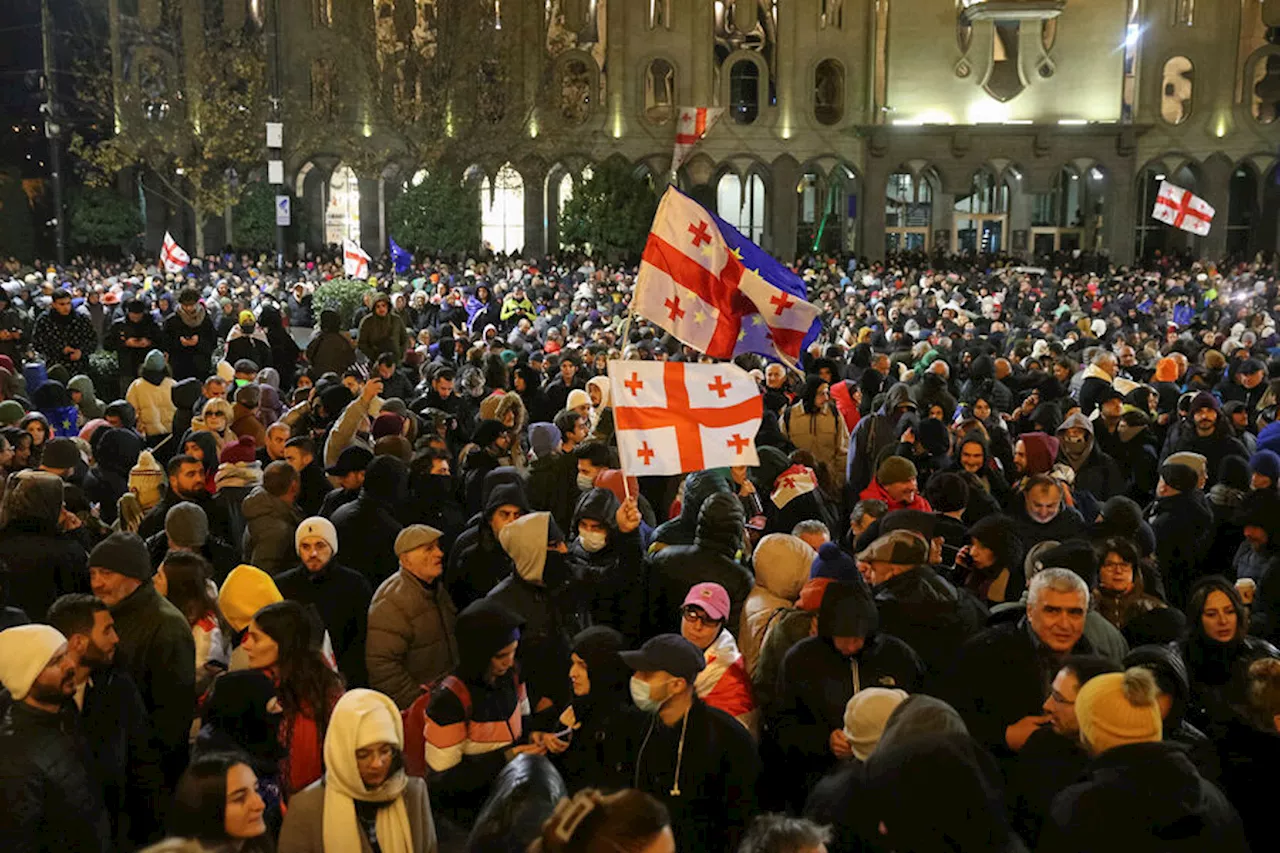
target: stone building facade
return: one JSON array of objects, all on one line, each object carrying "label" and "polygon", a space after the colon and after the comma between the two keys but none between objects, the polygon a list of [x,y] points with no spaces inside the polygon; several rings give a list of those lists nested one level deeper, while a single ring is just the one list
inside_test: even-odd
[{"label": "stone building facade", "polygon": [[[537,256],[558,249],[558,211],[589,168],[610,158],[622,158],[661,189],[668,181],[677,109],[718,105],[727,111],[675,176],[677,183],[776,255],[787,259],[815,248],[879,257],[896,248],[1012,251],[1031,259],[1048,251],[1103,250],[1122,262],[1155,251],[1185,250],[1209,258],[1275,250],[1280,223],[1280,121],[1280,2],[1210,0],[110,0],[143,20],[157,4],[222,5],[222,21],[277,32],[282,101],[288,114],[319,118],[319,133],[295,134],[286,122],[286,179],[303,241],[313,246],[350,235],[375,254],[386,246],[388,205],[423,169],[377,120],[368,87],[355,78],[351,32],[366,33],[384,79],[426,101],[441,95],[423,90],[440,46],[462,37],[501,60],[482,60],[476,89],[501,89],[492,129],[451,150],[442,167],[476,187],[487,243]],[[1194,191],[1218,209],[1211,233],[1202,239],[1164,226],[1149,217],[1162,178]],[[324,128],[358,128],[372,143],[386,139],[384,160],[356,165],[325,139]],[[449,116],[481,112],[464,87],[447,95]]]}]

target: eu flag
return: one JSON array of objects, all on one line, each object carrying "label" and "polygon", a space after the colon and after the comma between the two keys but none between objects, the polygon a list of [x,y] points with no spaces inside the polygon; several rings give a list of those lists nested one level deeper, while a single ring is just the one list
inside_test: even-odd
[{"label": "eu flag", "polygon": [[409,270],[413,260],[412,255],[397,244],[394,239],[389,237],[390,254],[396,273],[402,275],[406,274]]},{"label": "eu flag", "polygon": [[[755,271],[768,283],[804,301],[808,301],[806,285],[800,277],[788,269],[715,213],[708,210],[730,251],[737,253],[744,267]],[[767,338],[769,330],[759,313],[742,318],[742,335],[735,350],[738,353],[749,352],[776,357],[776,351]],[[821,319],[816,319],[806,334],[801,345],[802,353],[816,340],[821,331]]]}]

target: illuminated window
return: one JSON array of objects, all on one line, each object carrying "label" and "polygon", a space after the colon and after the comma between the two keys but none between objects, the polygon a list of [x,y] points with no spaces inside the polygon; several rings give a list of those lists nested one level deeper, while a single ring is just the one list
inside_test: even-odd
[{"label": "illuminated window", "polygon": [[1180,124],[1189,117],[1192,107],[1194,71],[1192,62],[1184,56],[1174,56],[1165,63],[1163,71],[1161,110],[1162,119],[1171,124]]},{"label": "illuminated window", "polygon": [[815,117],[819,123],[828,126],[837,124],[843,116],[844,76],[842,67],[834,60],[828,59],[819,63],[815,69],[814,82],[814,105]]},{"label": "illuminated window", "polygon": [[358,244],[361,238],[360,219],[360,194],[358,178],[350,167],[341,164],[333,173],[329,182],[329,194],[325,217],[325,241],[330,244],[341,245],[346,238]]},{"label": "illuminated window", "polygon": [[721,177],[717,187],[717,212],[726,221],[754,243],[760,244],[764,234],[765,200],[765,187],[760,175],[750,174],[744,182],[734,173],[727,173]]},{"label": "illuminated window", "polygon": [[571,174],[565,173],[559,181],[557,193],[558,199],[558,212],[562,215],[566,203],[572,199],[573,193],[574,182]]},{"label": "illuminated window", "polygon": [[671,14],[671,0],[649,0],[648,25],[650,29],[671,29],[672,25]]},{"label": "illuminated window", "polygon": [[730,110],[734,121],[741,124],[750,124],[758,117],[760,103],[759,94],[759,68],[752,60],[743,59],[734,63],[730,71]]},{"label": "illuminated window", "polygon": [[522,177],[509,163],[501,167],[492,185],[487,175],[480,184],[482,239],[493,251],[508,254],[522,249],[524,242],[524,193]]},{"label": "illuminated window", "polygon": [[820,27],[824,29],[828,28],[841,29],[843,25],[843,0],[820,0]]},{"label": "illuminated window", "polygon": [[333,0],[312,0],[312,17],[313,25],[317,27],[331,27],[333,23]]},{"label": "illuminated window", "polygon": [[664,59],[654,59],[647,67],[644,78],[644,118],[655,124],[663,124],[670,120],[674,113],[675,105],[675,71],[672,65]]},{"label": "illuminated window", "polygon": [[1184,26],[1189,27],[1194,26],[1195,8],[1195,0],[1173,0],[1175,8],[1174,22],[1176,26]]}]

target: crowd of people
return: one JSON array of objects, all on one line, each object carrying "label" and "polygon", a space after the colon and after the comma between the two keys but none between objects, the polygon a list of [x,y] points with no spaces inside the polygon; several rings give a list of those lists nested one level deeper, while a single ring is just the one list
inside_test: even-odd
[{"label": "crowd of people", "polygon": [[168,276],[140,263],[78,261],[63,269],[5,264],[0,289],[0,850],[25,851],[610,851],[755,853],[1265,849],[1280,745],[1280,274],[1260,262],[1224,268],[1170,258],[1119,270],[1085,256],[1042,270],[1001,258],[806,258],[794,266],[823,315],[822,331],[795,368],[747,352],[734,360],[758,382],[764,405],[755,466],[635,479],[619,464],[607,362],[707,359],[628,310],[637,269],[587,260],[423,262],[403,276],[379,266],[353,315],[325,296],[340,267],[323,257],[275,270],[266,259],[222,255]]}]

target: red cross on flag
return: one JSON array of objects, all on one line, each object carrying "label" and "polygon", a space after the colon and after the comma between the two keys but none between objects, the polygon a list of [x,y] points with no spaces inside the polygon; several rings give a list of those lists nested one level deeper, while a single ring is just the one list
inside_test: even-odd
[{"label": "red cross on flag", "polygon": [[189,256],[177,243],[169,231],[165,231],[160,258],[167,273],[179,273],[188,266],[190,260]]},{"label": "red cross on flag", "polygon": [[349,239],[344,239],[343,257],[344,265],[344,274],[351,278],[366,279],[369,273],[370,256],[357,244]]},{"label": "red cross on flag", "polygon": [[676,172],[700,139],[707,133],[724,112],[724,107],[685,107],[680,109],[676,130],[675,146],[673,151],[671,171]]},{"label": "red cross on flag", "polygon": [[758,466],[758,457],[754,440],[762,419],[762,398],[754,381],[746,372],[731,364],[690,364],[675,362],[611,361],[607,365],[621,467],[627,475],[669,475],[735,465]]},{"label": "red cross on flag", "polygon": [[771,500],[778,509],[782,509],[792,500],[802,495],[815,491],[817,487],[816,476],[813,470],[805,466],[797,464],[792,466],[783,472],[776,480],[771,495]]},{"label": "red cross on flag", "polygon": [[1208,235],[1215,210],[1212,206],[1189,191],[1162,180],[1152,214],[1153,218],[1183,230],[1202,236]]}]

